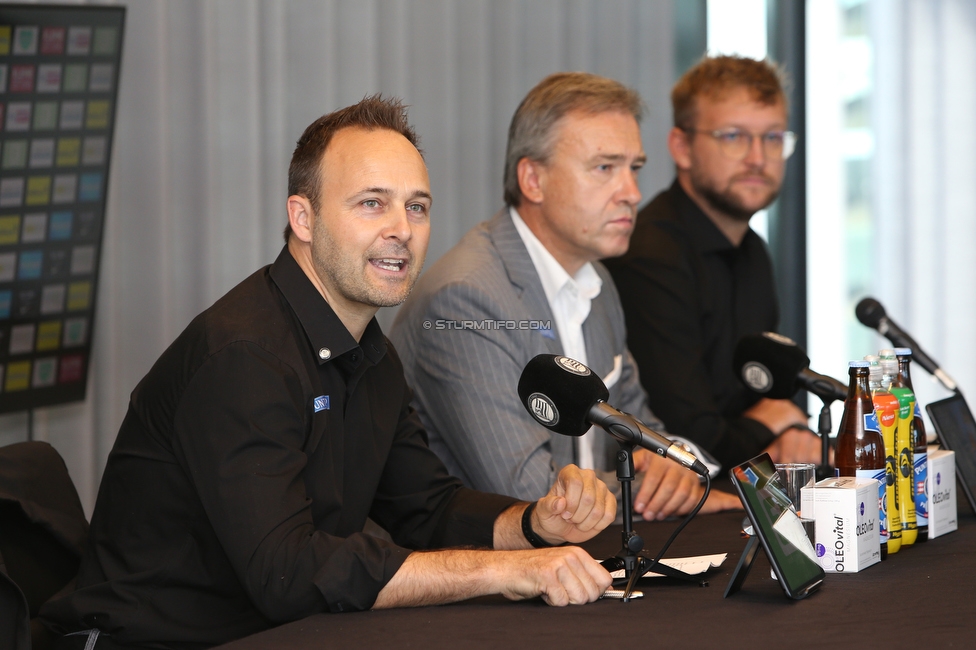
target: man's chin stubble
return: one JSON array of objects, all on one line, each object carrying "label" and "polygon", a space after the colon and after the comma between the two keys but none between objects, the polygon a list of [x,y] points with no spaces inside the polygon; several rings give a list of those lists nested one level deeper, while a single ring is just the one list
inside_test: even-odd
[{"label": "man's chin stubble", "polygon": [[760,206],[755,209],[749,209],[745,207],[739,202],[730,198],[724,193],[715,192],[709,189],[699,190],[703,198],[710,204],[712,208],[738,221],[748,223],[752,216],[757,212],[769,206],[778,197],[778,192],[772,193],[768,199]]}]

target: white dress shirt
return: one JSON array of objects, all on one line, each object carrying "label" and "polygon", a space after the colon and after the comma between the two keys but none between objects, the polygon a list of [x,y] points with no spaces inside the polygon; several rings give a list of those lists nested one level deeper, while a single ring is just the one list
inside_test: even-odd
[{"label": "white dress shirt", "polygon": [[[539,277],[552,312],[562,345],[564,355],[587,365],[588,361],[582,326],[590,312],[592,300],[598,296],[602,287],[602,281],[591,263],[584,264],[574,276],[570,275],[538,239],[517,213],[513,206],[510,213],[515,226],[527,250]],[[577,460],[580,467],[586,469],[595,469],[592,440],[597,433],[591,428],[585,435],[577,439]]]}]

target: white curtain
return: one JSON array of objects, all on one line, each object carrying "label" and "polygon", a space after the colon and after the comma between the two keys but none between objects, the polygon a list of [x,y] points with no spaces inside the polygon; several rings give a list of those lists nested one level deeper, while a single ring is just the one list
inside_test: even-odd
[{"label": "white curtain", "polygon": [[[121,81],[87,401],[35,411],[34,436],[52,443],[65,458],[89,516],[102,470],[124,414],[130,392],[162,351],[197,313],[257,268],[272,261],[282,246],[287,167],[292,147],[306,125],[319,116],[377,91],[404,98],[423,141],[435,197],[430,262],[451,247],[467,229],[502,207],[501,175],[507,125],[520,98],[546,74],[561,70],[586,70],[615,78],[641,91],[650,111],[642,129],[649,162],[641,180],[646,199],[670,181],[671,165],[665,146],[670,111],[667,98],[673,79],[672,0],[132,0],[127,6]],[[26,414],[0,416],[0,445],[26,439]]]},{"label": "white curtain", "polygon": [[[847,361],[892,345],[856,322],[853,308],[866,294],[876,297],[895,320],[970,394],[976,390],[976,290],[976,254],[976,25],[976,4],[971,0],[807,0],[808,286],[810,324],[808,341],[812,368],[847,380]],[[859,211],[853,228],[848,198],[861,192],[861,178],[843,163],[848,158],[870,159],[868,218]],[[950,394],[917,366],[913,373],[914,386],[923,405]],[[844,103],[854,97],[868,102],[854,107],[845,117]],[[843,408],[838,402],[833,409],[835,430]],[[811,408],[820,409],[819,400],[811,400]]]},{"label": "white curtain", "polygon": [[[976,84],[976,4],[970,0],[873,0],[870,6],[871,36],[875,49],[875,100],[872,111],[877,144],[872,197],[873,226],[882,249],[890,252],[886,260],[877,259],[876,296],[895,320],[910,332],[970,395],[976,390],[976,285]],[[914,383],[924,403],[949,394],[931,381],[918,381],[927,374],[918,369]]]}]

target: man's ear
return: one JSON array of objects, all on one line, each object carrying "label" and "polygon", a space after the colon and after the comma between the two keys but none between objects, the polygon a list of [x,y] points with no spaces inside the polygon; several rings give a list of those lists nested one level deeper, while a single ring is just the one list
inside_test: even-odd
[{"label": "man's ear", "polygon": [[543,163],[524,157],[518,161],[517,168],[517,176],[519,183],[519,187],[523,198],[531,203],[537,204],[543,202],[544,196],[546,169]]},{"label": "man's ear", "polygon": [[668,145],[669,151],[678,169],[683,170],[688,170],[691,166],[691,142],[689,133],[677,127],[673,127],[668,134]]},{"label": "man's ear", "polygon": [[314,218],[314,212],[309,200],[305,197],[300,195],[290,195],[287,200],[287,207],[289,223],[293,234],[301,241],[308,243],[312,241],[312,222]]}]

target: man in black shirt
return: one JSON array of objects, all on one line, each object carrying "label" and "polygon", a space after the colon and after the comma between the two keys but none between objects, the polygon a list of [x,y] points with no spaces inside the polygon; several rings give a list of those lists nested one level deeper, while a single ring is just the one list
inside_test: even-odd
[{"label": "man in black shirt", "polygon": [[[590,538],[612,521],[617,504],[593,473],[568,466],[547,496],[532,504],[464,488],[427,447],[425,433],[412,408],[400,361],[373,317],[378,307],[402,303],[421,270],[429,235],[431,198],[425,165],[401,105],[374,97],[319,119],[300,138],[289,172],[287,245],[275,262],[242,282],[192,322],[137,386],[102,479],[76,592],[46,605],[44,620],[61,635],[60,647],[130,647],[195,648],[211,646],[317,612],[434,604],[499,592],[513,599],[540,596],[553,605],[595,601],[610,584],[610,574],[578,547],[546,548]],[[367,515],[389,531],[394,543],[362,533]],[[516,551],[470,550],[410,551],[462,545]]]},{"label": "man in black shirt", "polygon": [[750,217],[776,199],[796,136],[787,130],[787,105],[777,69],[767,62],[724,56],[704,59],[681,78],[672,91],[674,126],[669,135],[669,149],[676,165],[676,181],[640,211],[627,255],[605,261],[619,290],[626,317],[629,346],[637,362],[650,405],[672,434],[689,438],[710,451],[727,468],[766,450],[776,462],[817,462],[820,442],[806,427],[807,416],[792,401],[762,399],[746,390],[732,370],[734,347],[743,335],[775,330],[779,319],[770,258],[761,238],[749,228]]}]

